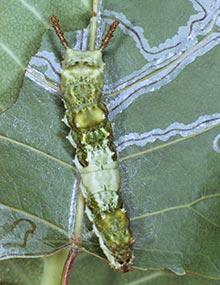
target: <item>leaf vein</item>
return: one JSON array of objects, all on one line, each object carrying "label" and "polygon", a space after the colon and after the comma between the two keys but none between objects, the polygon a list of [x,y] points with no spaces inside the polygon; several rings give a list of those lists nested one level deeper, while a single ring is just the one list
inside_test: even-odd
[{"label": "leaf vein", "polygon": [[7,141],[10,143],[15,144],[19,146],[29,150],[33,152],[37,153],[51,160],[55,161],[60,164],[64,165],[69,168],[73,169],[75,172],[76,170],[73,165],[70,164],[58,158],[51,155],[36,148],[32,146],[25,144],[14,139],[9,138],[1,134],[0,135],[0,139]]},{"label": "leaf vein", "polygon": [[131,221],[139,220],[145,218],[152,216],[160,215],[162,214],[176,210],[178,210],[188,208],[188,209],[193,207],[195,205],[203,201],[210,199],[216,198],[220,198],[220,193],[216,193],[214,194],[206,195],[202,196],[199,198],[189,203],[188,203],[181,205],[174,206],[163,209],[156,211],[152,212],[148,212],[135,217],[131,218]]},{"label": "leaf vein", "polygon": [[192,207],[190,209],[196,214],[206,221],[207,222],[214,226],[215,227],[220,228],[220,225],[219,225],[215,223],[210,220],[197,210]]},{"label": "leaf vein", "polygon": [[147,281],[147,284],[149,280],[150,281],[154,279],[162,276],[166,274],[163,272],[156,272],[152,273],[144,277],[138,279],[134,281],[132,281],[126,284],[129,285],[135,285],[146,284]]}]

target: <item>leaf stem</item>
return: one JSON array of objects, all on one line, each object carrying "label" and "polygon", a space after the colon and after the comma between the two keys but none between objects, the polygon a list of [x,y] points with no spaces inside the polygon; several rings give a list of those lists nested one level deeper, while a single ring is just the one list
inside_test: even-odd
[{"label": "leaf stem", "polygon": [[61,285],[62,280],[62,274],[64,266],[66,262],[67,257],[69,253],[69,250],[67,249],[60,251],[50,256],[46,257],[43,258],[44,262],[44,270],[40,285]]},{"label": "leaf stem", "polygon": [[69,252],[68,257],[67,257],[63,272],[62,283],[62,285],[68,285],[70,280],[70,275],[72,267],[76,257],[77,257],[79,253],[79,249],[75,248],[72,248]]},{"label": "leaf stem", "polygon": [[81,190],[79,194],[78,193],[77,206],[75,218],[74,230],[73,247],[70,249],[64,265],[62,268],[63,268],[62,279],[62,285],[68,285],[70,280],[69,280],[72,267],[75,259],[80,252],[80,250],[76,247],[80,245],[81,241],[81,237],[83,221],[84,213],[84,199]]},{"label": "leaf stem", "polygon": [[99,10],[100,4],[100,0],[93,0],[92,16],[90,20],[90,30],[89,45],[89,49],[91,50],[95,50],[96,41],[97,35],[97,17]]}]

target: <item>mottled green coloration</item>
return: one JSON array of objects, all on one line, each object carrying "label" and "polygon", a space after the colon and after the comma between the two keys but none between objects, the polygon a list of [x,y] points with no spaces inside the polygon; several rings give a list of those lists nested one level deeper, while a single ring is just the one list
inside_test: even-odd
[{"label": "mottled green coloration", "polygon": [[105,238],[106,247],[108,248],[119,262],[130,263],[132,253],[130,248],[132,243],[131,234],[129,230],[129,222],[124,210],[118,207],[113,211],[109,211],[104,217],[100,216],[96,219],[95,218],[95,223],[98,229],[102,234]]},{"label": "mottled green coloration", "polygon": [[129,227],[129,222],[128,217],[119,197],[120,181],[120,176],[115,147],[113,143],[112,129],[110,123],[107,118],[107,109],[101,101],[102,88],[104,84],[103,77],[104,66],[101,50],[89,51],[76,51],[67,49],[63,63],[63,68],[61,76],[61,90],[63,94],[64,103],[66,110],[64,121],[71,129],[70,133],[68,137],[75,149],[75,164],[81,175],[81,188],[86,201],[86,212],[90,220],[93,224],[94,231],[99,239],[100,245],[113,268],[118,270],[125,271],[129,271],[133,258],[132,248],[133,240]]}]

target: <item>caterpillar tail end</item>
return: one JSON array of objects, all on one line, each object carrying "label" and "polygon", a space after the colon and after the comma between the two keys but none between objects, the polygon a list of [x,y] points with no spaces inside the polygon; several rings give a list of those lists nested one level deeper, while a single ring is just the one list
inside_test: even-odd
[{"label": "caterpillar tail end", "polygon": [[134,258],[132,246],[134,242],[131,232],[129,228],[129,222],[127,214],[124,209],[118,208],[111,212],[106,213],[99,218],[94,225],[94,229],[99,239],[100,245],[104,253],[109,261],[110,265],[114,270],[123,272],[127,272],[132,270],[132,266]]}]

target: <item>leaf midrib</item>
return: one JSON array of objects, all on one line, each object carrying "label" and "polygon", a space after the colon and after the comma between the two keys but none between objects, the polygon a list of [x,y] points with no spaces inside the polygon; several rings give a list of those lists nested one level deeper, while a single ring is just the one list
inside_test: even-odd
[{"label": "leaf midrib", "polygon": [[49,159],[50,160],[56,161],[58,163],[67,167],[71,169],[75,172],[76,170],[72,164],[69,164],[69,163],[47,153],[34,147],[24,143],[8,137],[2,134],[0,134],[0,140],[4,140],[8,142],[19,146],[20,147],[24,148],[36,153]]}]

